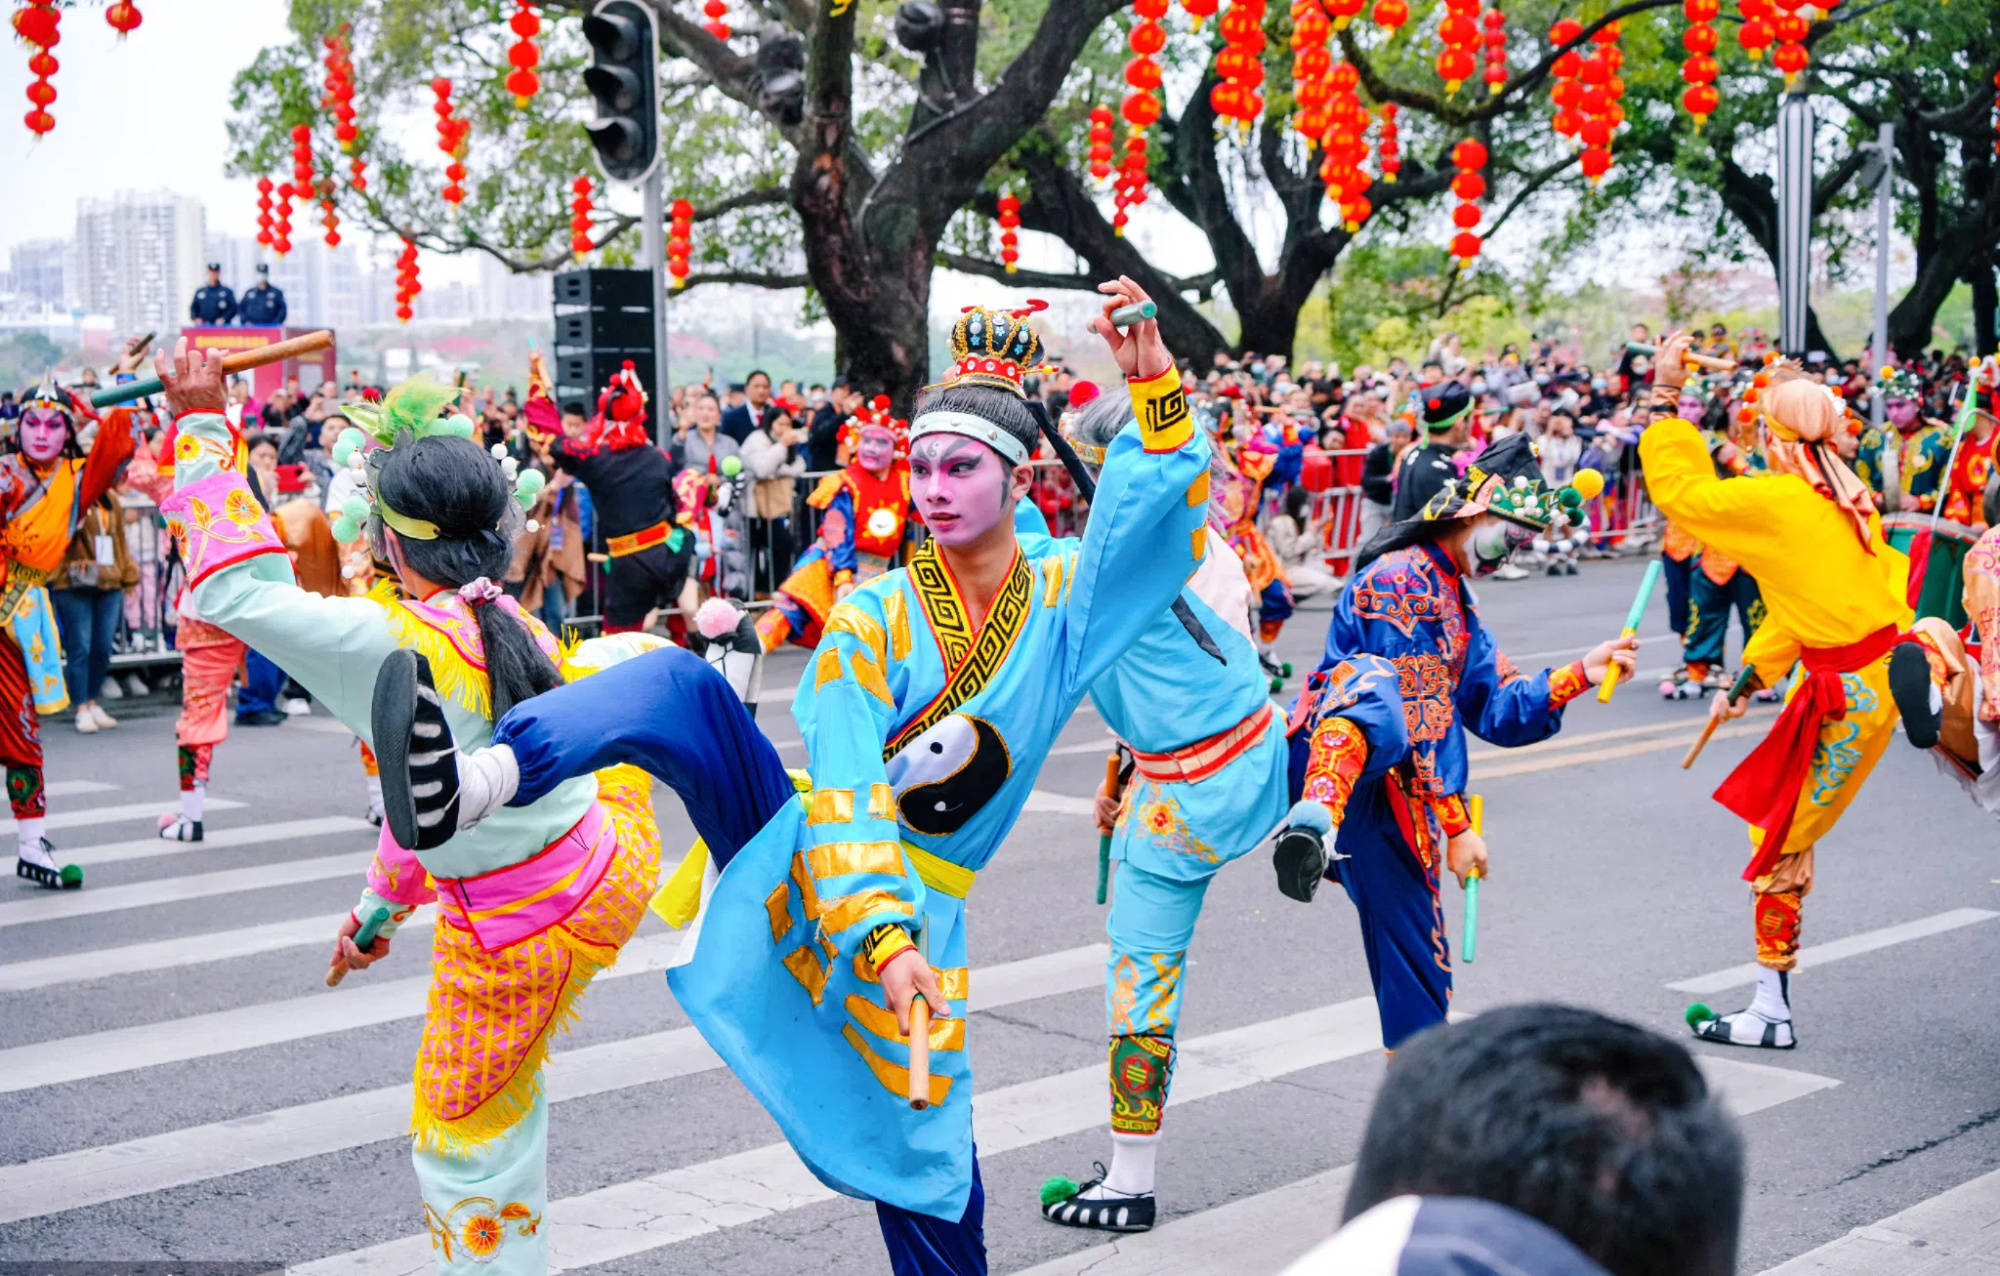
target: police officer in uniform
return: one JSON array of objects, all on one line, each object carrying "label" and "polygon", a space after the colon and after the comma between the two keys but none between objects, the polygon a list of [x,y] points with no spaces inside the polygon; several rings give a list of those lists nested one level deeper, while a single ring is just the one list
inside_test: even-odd
[{"label": "police officer in uniform", "polygon": [[227,325],[235,319],[237,312],[237,302],[232,290],[220,282],[220,263],[210,261],[207,265],[208,283],[196,292],[190,307],[190,320],[201,325]]},{"label": "police officer in uniform", "polygon": [[243,293],[240,310],[242,324],[246,326],[279,326],[284,324],[288,313],[284,293],[269,282],[269,265],[261,263],[255,268],[259,277],[257,284]]},{"label": "police officer in uniform", "polygon": [[1427,436],[1425,444],[1408,449],[1398,463],[1390,522],[1414,518],[1445,483],[1457,475],[1453,457],[1469,438],[1465,422],[1474,404],[1467,387],[1454,379],[1419,388],[1415,393],[1418,414]]}]

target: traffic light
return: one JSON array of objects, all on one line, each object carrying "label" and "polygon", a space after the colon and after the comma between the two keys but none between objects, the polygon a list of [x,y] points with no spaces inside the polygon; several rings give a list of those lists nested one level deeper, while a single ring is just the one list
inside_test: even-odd
[{"label": "traffic light", "polygon": [[638,182],[652,171],[659,159],[659,111],[655,63],[657,40],[652,11],[635,0],[603,0],[583,21],[584,34],[593,50],[592,62],[582,74],[595,103],[597,117],[585,125],[606,175],[615,181]]}]

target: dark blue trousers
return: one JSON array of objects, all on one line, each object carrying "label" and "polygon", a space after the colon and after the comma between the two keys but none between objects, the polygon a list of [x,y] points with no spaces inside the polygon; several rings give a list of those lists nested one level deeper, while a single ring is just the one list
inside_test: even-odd
[{"label": "dark blue trousers", "polygon": [[[796,791],[775,750],[724,679],[704,661],[680,647],[657,650],[518,704],[496,724],[493,742],[510,746],[520,767],[521,785],[510,805],[526,805],[544,796],[563,780],[621,763],[647,770],[677,793],[720,870],[775,816]],[[983,1236],[983,1190],[975,1154],[972,1190],[965,1215],[956,1224],[877,1202],[878,1219],[896,1276],[986,1276],[987,1266]]]},{"label": "dark blue trousers", "polygon": [[286,675],[276,664],[254,650],[246,650],[245,662],[246,678],[238,694],[236,710],[238,714],[275,710],[286,681]]}]

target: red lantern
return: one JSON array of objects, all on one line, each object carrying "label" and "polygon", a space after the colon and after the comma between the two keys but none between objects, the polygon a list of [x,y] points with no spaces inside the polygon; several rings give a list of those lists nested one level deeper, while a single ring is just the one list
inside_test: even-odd
[{"label": "red lantern", "polygon": [[1218,0],[1182,0],[1182,8],[1189,15],[1193,29],[1199,31],[1204,20],[1217,12]]},{"label": "red lantern", "polygon": [[524,109],[540,88],[539,77],[535,69],[539,62],[539,50],[532,39],[540,31],[540,21],[529,0],[516,0],[516,10],[509,20],[509,27],[518,39],[509,48],[509,64],[513,68],[505,78],[504,86],[513,97],[517,109]]},{"label": "red lantern", "polygon": [[1392,33],[1400,30],[1409,20],[1409,9],[1405,0],[1377,0],[1372,11],[1373,22]]},{"label": "red lantern", "polygon": [[1610,170],[1612,159],[1611,154],[1607,149],[1594,147],[1583,150],[1580,160],[1580,166],[1586,177],[1595,182],[1603,177]]},{"label": "red lantern", "polygon": [[1761,59],[1764,50],[1772,44],[1775,36],[1769,20],[1774,12],[1770,0],[1739,0],[1739,10],[1743,21],[1738,33],[1739,43],[1753,61]]},{"label": "red lantern", "polygon": [[728,41],[732,35],[732,30],[724,19],[727,13],[727,5],[724,0],[706,0],[703,9],[708,21],[703,24],[705,31],[718,41]]},{"label": "red lantern", "polygon": [[678,198],[670,206],[669,238],[667,247],[668,267],[675,290],[684,287],[691,271],[691,234],[693,211],[691,203],[684,198]]},{"label": "red lantern", "polygon": [[1786,88],[1791,88],[1799,75],[1807,65],[1810,57],[1803,43],[1787,42],[1779,45],[1773,56],[1773,65],[1783,73]]},{"label": "red lantern", "polygon": [[122,39],[140,26],[143,18],[136,5],[124,0],[118,0],[106,10],[106,20]]},{"label": "red lantern", "polygon": [[27,86],[26,94],[32,109],[24,115],[24,124],[38,138],[53,130],[55,119],[46,108],[56,100],[56,91],[50,81],[59,63],[49,52],[59,41],[60,10],[56,9],[54,0],[28,0],[25,6],[15,11],[12,24],[21,39],[38,50],[30,59],[29,68],[36,78]]},{"label": "red lantern", "polygon": [[1016,273],[1019,256],[1018,247],[1018,233],[1020,200],[1010,191],[1004,191],[997,201],[998,223],[1002,229],[1001,237],[1001,258],[1007,273]]}]

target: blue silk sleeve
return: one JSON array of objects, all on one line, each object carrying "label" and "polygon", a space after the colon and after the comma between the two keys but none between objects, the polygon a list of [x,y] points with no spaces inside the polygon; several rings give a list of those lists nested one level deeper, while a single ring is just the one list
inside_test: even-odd
[{"label": "blue silk sleeve", "polygon": [[1553,671],[1545,670],[1533,676],[1523,676],[1498,650],[1489,632],[1468,612],[1469,630],[1465,668],[1454,697],[1461,724],[1479,738],[1500,747],[1516,747],[1538,742],[1556,734],[1562,726],[1562,707],[1554,702],[1551,685]]}]

